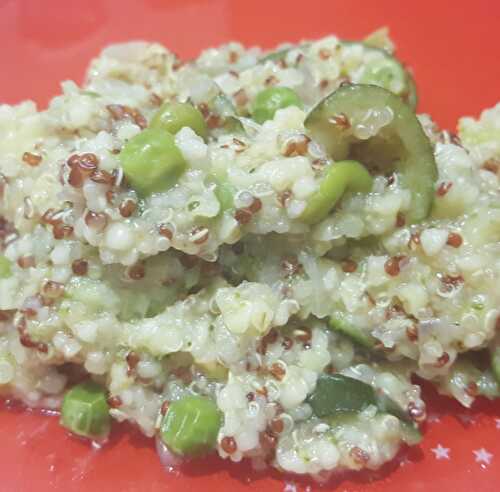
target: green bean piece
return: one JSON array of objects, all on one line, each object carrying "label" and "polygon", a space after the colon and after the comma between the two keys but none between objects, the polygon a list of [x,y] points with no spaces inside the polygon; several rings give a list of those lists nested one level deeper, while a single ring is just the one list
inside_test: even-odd
[{"label": "green bean piece", "polygon": [[171,402],[161,424],[161,438],[170,450],[179,455],[191,457],[200,456],[208,453],[215,448],[218,434],[221,424],[221,415],[215,402],[208,397],[196,396],[186,396],[180,400]]},{"label": "green bean piece", "polygon": [[111,423],[110,424],[109,407],[107,401],[105,388],[92,381],[88,381],[77,385],[70,389],[65,395],[61,410],[61,425],[75,434],[92,439],[101,439],[105,437],[109,434]]},{"label": "green bean piece", "polygon": [[10,260],[3,255],[0,255],[0,279],[10,277],[12,274],[11,268],[11,264]]},{"label": "green bean piece", "polygon": [[373,179],[366,168],[356,161],[348,160],[332,164],[327,170],[325,175],[320,184],[319,188],[309,199],[306,207],[299,218],[304,222],[312,225],[324,219],[344,194],[346,191],[361,192],[366,193],[370,191],[373,183]]},{"label": "green bean piece", "polygon": [[186,169],[187,165],[180,151],[176,145],[173,135],[159,128],[148,128],[130,139],[125,145],[119,156],[125,176],[132,187],[143,196],[154,192],[163,191],[173,186],[178,179]]},{"label": "green bean piece", "polygon": [[[399,173],[402,184],[411,191],[410,209],[406,215],[407,223],[419,222],[427,217],[430,213],[434,197],[434,189],[437,173],[432,146],[414,112],[401,98],[377,85],[343,85],[325,98],[312,109],[305,120],[305,125],[313,137],[324,145],[335,160],[353,159],[359,161],[367,168],[386,171],[394,169]],[[373,134],[362,138],[355,133],[357,129],[366,128],[367,121],[375,115],[393,115]]]},{"label": "green bean piece", "polygon": [[302,102],[298,95],[292,89],[285,87],[270,87],[272,88],[265,89],[258,93],[253,103],[251,113],[254,120],[261,124],[268,120],[273,119],[277,110],[292,106],[302,107]]},{"label": "green bean piece", "polygon": [[191,104],[187,103],[171,102],[164,103],[153,117],[149,128],[157,128],[165,130],[171,134],[175,134],[184,127],[189,127],[196,133],[205,140],[208,138],[208,129],[203,116],[200,111]]}]

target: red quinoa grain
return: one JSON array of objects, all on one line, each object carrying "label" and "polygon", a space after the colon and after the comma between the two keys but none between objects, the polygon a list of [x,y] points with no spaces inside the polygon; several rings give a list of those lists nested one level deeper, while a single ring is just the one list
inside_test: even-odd
[{"label": "red quinoa grain", "polygon": [[225,436],[221,441],[220,445],[223,451],[227,453],[228,454],[233,454],[237,449],[237,445],[235,439],[231,436]]},{"label": "red quinoa grain", "polygon": [[137,207],[137,204],[133,199],[127,198],[120,204],[119,209],[120,213],[122,217],[127,218],[131,216],[135,211]]},{"label": "red quinoa grain", "polygon": [[26,255],[28,256],[22,256],[17,259],[17,263],[20,268],[26,269],[32,267],[36,265],[35,257],[31,255]]},{"label": "red quinoa grain", "polygon": [[246,208],[240,208],[242,209],[237,209],[234,214],[234,217],[239,224],[243,225],[249,223],[251,220],[253,215],[251,211]]},{"label": "red quinoa grain", "polygon": [[442,354],[437,360],[434,366],[440,368],[445,366],[450,360],[450,357],[448,353],[447,352],[443,352]]},{"label": "red quinoa grain", "polygon": [[401,264],[406,258],[407,257],[399,255],[390,258],[386,261],[384,265],[384,269],[387,274],[391,276],[398,276],[400,272]]},{"label": "red quinoa grain", "polygon": [[405,226],[406,220],[404,215],[402,212],[398,212],[396,217],[396,221],[395,223],[396,227],[400,228]]},{"label": "red quinoa grain", "polygon": [[38,166],[41,162],[42,160],[42,156],[29,152],[25,152],[22,157],[23,162],[24,162],[29,165],[29,166],[34,167]]},{"label": "red quinoa grain", "polygon": [[370,456],[368,452],[357,446],[354,446],[350,449],[349,454],[353,461],[359,465],[365,466],[369,461],[370,460]]},{"label": "red quinoa grain", "polygon": [[107,401],[108,405],[112,408],[119,408],[123,403],[121,398],[117,395],[113,396],[108,397]]},{"label": "red quinoa grain", "polygon": [[450,182],[441,182],[436,191],[436,195],[439,197],[442,197],[446,195],[451,188],[452,187],[452,183]]},{"label": "red quinoa grain", "polygon": [[280,434],[284,429],[284,423],[282,419],[280,418],[276,418],[271,421],[270,426],[272,432],[276,434]]},{"label": "red quinoa grain", "polygon": [[165,415],[167,413],[170,403],[168,400],[166,400],[162,403],[160,411],[161,415]]},{"label": "red quinoa grain", "polygon": [[72,270],[74,274],[80,276],[84,276],[87,274],[88,270],[88,263],[86,260],[82,259],[77,259],[72,262]]},{"label": "red quinoa grain", "polygon": [[354,260],[350,259],[346,259],[341,262],[341,266],[343,271],[346,273],[352,273],[356,271],[358,266],[358,265]]},{"label": "red quinoa grain", "polygon": [[447,243],[446,244],[454,248],[458,248],[462,245],[463,241],[462,237],[459,233],[450,232],[447,239]]},{"label": "red quinoa grain", "polygon": [[135,263],[137,264],[131,266],[127,269],[127,273],[128,277],[134,280],[139,280],[143,278],[144,278],[146,272],[145,271],[145,267],[144,263],[140,262],[141,263]]}]

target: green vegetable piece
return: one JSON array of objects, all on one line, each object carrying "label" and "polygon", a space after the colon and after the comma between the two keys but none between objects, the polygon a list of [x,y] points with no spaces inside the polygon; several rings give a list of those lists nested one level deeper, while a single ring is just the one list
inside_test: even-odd
[{"label": "green vegetable piece", "polygon": [[413,425],[413,421],[407,412],[395,401],[388,396],[382,391],[381,391],[376,394],[377,404],[378,408],[381,412],[390,414],[395,416],[402,421]]},{"label": "green vegetable piece", "polygon": [[309,198],[306,208],[301,214],[300,219],[304,222],[312,225],[324,219],[344,194],[346,191],[363,192],[368,192],[372,189],[373,179],[367,169],[358,162],[349,160],[332,164],[327,170],[318,190]]},{"label": "green vegetable piece", "polygon": [[93,439],[106,437],[109,433],[111,425],[108,406],[105,389],[95,382],[88,381],[75,386],[67,392],[64,398],[61,410],[61,425],[77,435]]},{"label": "green vegetable piece", "polygon": [[285,87],[270,87],[272,88],[265,89],[258,93],[254,100],[251,113],[254,120],[261,124],[273,118],[277,110],[291,106],[295,106],[302,107],[302,103],[299,97],[292,89]]},{"label": "green vegetable piece", "polygon": [[347,318],[345,314],[339,311],[337,311],[331,315],[329,321],[329,325],[333,330],[343,334],[359,345],[369,349],[373,348],[375,344],[375,339],[369,334],[364,331],[361,327],[357,326],[349,320]]},{"label": "green vegetable piece", "polygon": [[202,114],[199,110],[189,103],[168,102],[163,104],[154,116],[150,124],[150,128],[157,128],[165,130],[172,134],[176,134],[181,128],[186,127],[190,128],[201,137],[206,140],[208,136],[208,129]]},{"label": "green vegetable piece", "polygon": [[[410,446],[412,446],[420,443],[422,439],[422,435],[418,427],[414,422],[400,419],[401,436],[403,441]],[[333,430],[347,426],[356,426],[359,422],[359,417],[357,412],[348,412],[344,413],[339,413],[325,419]],[[380,411],[378,415],[382,415],[387,412]]]},{"label": "green vegetable piece", "polygon": [[407,445],[412,446],[419,444],[422,440],[423,436],[418,427],[415,423],[404,421],[400,421],[401,430],[402,434],[402,439]]},{"label": "green vegetable piece", "polygon": [[407,91],[401,95],[402,99],[414,110],[417,108],[418,102],[418,96],[416,84],[414,79],[411,73],[407,71],[406,73],[407,77]]},{"label": "green vegetable piece", "polygon": [[370,405],[376,406],[379,411],[384,413],[388,413],[395,416],[401,420],[411,423],[412,421],[409,416],[401,406],[384,393],[375,391],[372,386],[356,379],[339,374],[323,374],[319,378],[315,389],[308,399],[308,401],[317,417],[323,418],[338,417],[350,412],[360,412]]},{"label": "green vegetable piece", "polygon": [[[305,125],[313,137],[324,145],[335,160],[353,159],[375,169],[394,167],[399,174],[402,182],[411,192],[411,207],[406,217],[408,223],[421,221],[429,215],[432,206],[434,194],[434,185],[437,178],[437,171],[432,147],[415,114],[399,97],[380,87],[372,85],[347,85],[341,87],[326,97],[311,110],[305,121]],[[368,121],[374,114],[392,116],[374,135],[366,134]],[[360,131],[367,137],[359,138]]]},{"label": "green vegetable piece", "polygon": [[414,80],[410,72],[404,68],[403,64],[394,56],[383,49],[368,45],[366,42],[352,41],[342,41],[341,45],[357,45],[361,46],[364,52],[372,55],[371,59],[363,67],[358,81],[363,84],[371,84],[379,86],[395,94],[400,97],[414,110],[417,105],[417,94]]},{"label": "green vegetable piece", "polygon": [[490,353],[491,355],[491,368],[494,376],[498,384],[500,385],[500,346],[497,346],[492,349]]},{"label": "green vegetable piece", "polygon": [[147,128],[132,138],[126,143],[119,156],[125,176],[132,187],[142,195],[147,195],[154,192],[163,191],[173,186],[177,180],[186,169],[187,165],[180,151],[175,144],[175,139],[170,133],[158,128]]},{"label": "green vegetable piece", "polygon": [[264,63],[268,61],[272,61],[275,62],[284,59],[289,51],[293,48],[291,47],[287,48],[285,48],[278,50],[272,51],[268,53],[262,57],[258,60],[258,63]]},{"label": "green vegetable piece", "polygon": [[10,260],[3,255],[0,255],[0,279],[10,277],[12,274],[11,268],[11,264]]},{"label": "green vegetable piece", "polygon": [[215,448],[219,429],[221,425],[221,415],[215,403],[209,397],[193,396],[188,396],[171,403],[161,425],[161,438],[171,451],[179,455],[192,457],[206,454]]},{"label": "green vegetable piece", "polygon": [[370,405],[377,405],[374,389],[369,385],[356,379],[339,374],[333,374],[331,375],[321,375],[318,380],[314,391],[309,398],[308,401],[315,415],[320,418],[329,417],[341,412],[360,412]]},{"label": "green vegetable piece", "polygon": [[220,204],[220,209],[222,213],[233,208],[234,206],[234,198],[235,188],[227,182],[219,182],[216,186],[214,191],[217,198]]},{"label": "green vegetable piece", "polygon": [[399,62],[387,55],[366,64],[360,79],[360,83],[377,85],[398,95],[402,93],[406,85],[406,72]]}]

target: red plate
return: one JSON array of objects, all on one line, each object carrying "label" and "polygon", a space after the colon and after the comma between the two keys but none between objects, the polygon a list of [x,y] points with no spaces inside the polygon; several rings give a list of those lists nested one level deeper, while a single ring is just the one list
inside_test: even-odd
[{"label": "red plate", "polygon": [[[132,0],[83,2],[27,0],[0,0],[0,101],[12,103],[31,97],[43,105],[58,92],[58,82],[70,78],[81,80],[88,61],[104,46],[113,42],[139,38],[161,41],[184,57],[193,56],[202,48],[234,39],[270,47],[281,41],[320,37],[332,32],[346,38],[360,38],[381,25],[389,25],[400,56],[413,67],[421,99],[420,110],[431,113],[439,124],[453,130],[459,115],[476,114],[500,100],[500,69],[498,45],[498,27],[500,23],[500,3],[496,0],[403,2],[399,0],[309,0],[302,2],[287,0]],[[253,474],[246,465],[232,465],[213,459],[189,467],[178,476],[168,475],[162,470],[151,442],[134,432],[115,431],[111,444],[99,451],[93,450],[85,443],[67,436],[57,423],[57,418],[16,411],[0,410],[0,491],[81,492],[90,490],[130,492],[185,491],[202,489],[207,492],[229,489],[233,492],[315,490],[318,486],[290,477],[285,480],[276,473]],[[454,403],[431,395],[431,417],[423,445],[403,454],[399,461],[372,475],[340,477],[325,489],[343,492],[435,492],[452,489],[456,492],[491,492],[500,490],[500,404],[482,402],[472,411],[466,411]]]}]

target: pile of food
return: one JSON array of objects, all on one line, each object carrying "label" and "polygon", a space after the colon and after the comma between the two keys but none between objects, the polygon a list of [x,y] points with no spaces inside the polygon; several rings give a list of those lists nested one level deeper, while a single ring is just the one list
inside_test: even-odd
[{"label": "pile of food", "polygon": [[112,432],[112,421],[129,421],[158,441],[161,458],[188,459],[214,452],[234,462],[249,458],[257,469],[267,466],[324,479],[337,470],[375,469],[394,458],[401,446],[418,444],[426,409],[415,374],[468,407],[478,396],[500,397],[500,172],[500,106],[460,121],[457,135],[439,129],[427,115],[415,115],[417,96],[412,75],[397,59],[384,29],[357,43],[332,36],[266,52],[232,43],[204,51],[196,60],[184,61],[160,45],[138,42],[109,46],[91,64],[83,87],[67,81],[46,110],[38,112],[34,102],[0,107],[0,395],[32,407],[61,409],[61,424],[74,433],[101,442]]}]

